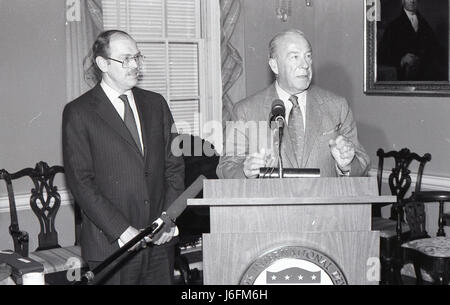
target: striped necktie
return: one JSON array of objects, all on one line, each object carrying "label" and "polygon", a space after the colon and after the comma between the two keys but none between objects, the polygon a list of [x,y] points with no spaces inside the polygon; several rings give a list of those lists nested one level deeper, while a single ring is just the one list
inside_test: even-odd
[{"label": "striped necktie", "polygon": [[128,100],[127,95],[123,94],[118,97],[124,102],[125,109],[124,114],[124,122],[131,135],[140,151],[143,156],[143,152],[140,141],[136,122],[131,108]]},{"label": "striped necktie", "polygon": [[292,95],[288,100],[294,105],[289,115],[288,128],[292,143],[294,147],[294,151],[299,167],[302,163],[303,148],[304,144],[304,126],[302,112],[299,106],[298,99],[296,95]]}]

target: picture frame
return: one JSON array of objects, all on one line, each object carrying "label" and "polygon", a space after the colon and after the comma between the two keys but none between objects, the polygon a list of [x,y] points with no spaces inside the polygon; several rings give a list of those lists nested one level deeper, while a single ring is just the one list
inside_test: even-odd
[{"label": "picture frame", "polygon": [[[450,5],[448,0],[364,0],[365,9],[364,14],[365,25],[364,34],[364,93],[370,95],[407,95],[430,96],[450,96],[450,60],[449,41],[450,35],[449,25]],[[403,7],[403,2],[409,2],[404,5],[416,5],[416,31],[414,29],[411,12]]]}]

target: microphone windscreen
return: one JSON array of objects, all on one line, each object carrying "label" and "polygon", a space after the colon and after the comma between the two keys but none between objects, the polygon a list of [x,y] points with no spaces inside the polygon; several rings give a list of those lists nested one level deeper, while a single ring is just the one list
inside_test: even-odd
[{"label": "microphone windscreen", "polygon": [[187,205],[187,199],[194,198],[203,188],[203,181],[207,178],[203,175],[200,175],[171,205],[170,205],[166,212],[167,216],[171,219],[174,220],[183,212]]},{"label": "microphone windscreen", "polygon": [[285,115],[285,106],[282,100],[278,99],[277,99],[272,102],[271,112],[271,116],[274,117],[280,116],[284,117]]}]

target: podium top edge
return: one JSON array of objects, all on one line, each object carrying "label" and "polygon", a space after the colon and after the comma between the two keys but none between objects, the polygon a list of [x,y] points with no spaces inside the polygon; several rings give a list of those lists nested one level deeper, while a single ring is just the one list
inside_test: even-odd
[{"label": "podium top edge", "polygon": [[396,202],[396,196],[353,196],[331,197],[319,197],[283,197],[261,198],[214,198],[192,199],[188,199],[187,204],[189,206],[247,206],[270,205],[331,205],[354,204],[366,204],[387,203]]},{"label": "podium top edge", "polygon": [[223,183],[235,181],[247,181],[251,183],[253,182],[262,181],[274,181],[293,180],[297,180],[301,179],[308,180],[339,180],[343,179],[350,180],[375,180],[376,182],[377,177],[375,176],[353,176],[337,177],[319,176],[315,176],[313,177],[299,177],[291,178],[293,177],[275,178],[251,178],[253,179],[245,178],[233,178],[219,179],[221,178],[213,179],[205,179],[205,181],[210,182],[223,182]]},{"label": "podium top edge", "polygon": [[208,198],[267,198],[282,197],[286,198],[315,197],[336,197],[371,196],[378,197],[378,190],[376,177],[310,177],[306,178],[293,178],[251,179],[218,179],[204,180],[203,197]]}]

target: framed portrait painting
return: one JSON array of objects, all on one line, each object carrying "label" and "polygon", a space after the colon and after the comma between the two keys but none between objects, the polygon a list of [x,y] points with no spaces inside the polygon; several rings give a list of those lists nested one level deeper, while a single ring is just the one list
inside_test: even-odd
[{"label": "framed portrait painting", "polygon": [[437,95],[450,96],[449,25],[449,0],[365,0],[365,37],[364,90],[365,94],[384,95]]}]

